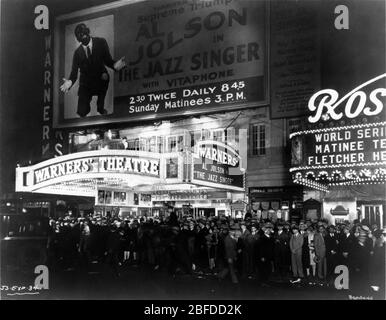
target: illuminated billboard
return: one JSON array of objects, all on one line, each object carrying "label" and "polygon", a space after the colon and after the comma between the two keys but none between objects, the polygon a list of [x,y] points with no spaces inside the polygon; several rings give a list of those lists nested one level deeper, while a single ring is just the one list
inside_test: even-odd
[{"label": "illuminated billboard", "polygon": [[158,119],[181,115],[197,114],[263,105],[267,104],[267,12],[265,1],[230,0],[197,2],[198,1],[119,1],[58,17],[55,24],[54,123],[55,127],[69,127],[127,121]]},{"label": "illuminated billboard", "polygon": [[292,146],[292,174],[294,182],[324,190],[332,185],[369,184],[384,183],[386,179],[386,122],[384,109],[386,97],[386,87],[385,82],[386,74],[382,74],[361,84],[343,96],[339,96],[338,92],[332,89],[321,90],[313,95],[308,102],[308,108],[312,113],[308,118],[308,124],[303,130],[290,134]]},{"label": "illuminated billboard", "polygon": [[241,158],[235,150],[226,144],[215,141],[199,141],[193,153],[192,168],[192,182],[201,185],[238,191],[244,191],[245,182],[244,177],[245,170],[242,167]]},{"label": "illuminated billboard", "polygon": [[[16,167],[16,192],[33,192],[97,197],[97,190],[107,188],[114,191],[118,188],[123,190],[141,186],[150,188],[155,185],[183,183],[183,156],[176,154],[162,154],[139,151],[125,150],[96,150],[75,153],[54,158],[26,167]],[[176,174],[170,177],[167,172],[169,160],[173,159],[176,164]],[[113,199],[111,192],[108,198],[111,203]],[[123,199],[122,194],[116,196]]]}]

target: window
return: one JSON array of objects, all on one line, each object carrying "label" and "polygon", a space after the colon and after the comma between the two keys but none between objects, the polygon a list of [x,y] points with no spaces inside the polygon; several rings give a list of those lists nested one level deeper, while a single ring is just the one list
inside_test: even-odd
[{"label": "window", "polygon": [[176,152],[177,150],[177,136],[171,136],[167,138],[167,152]]},{"label": "window", "polygon": [[267,140],[266,125],[264,124],[254,124],[252,127],[252,154],[255,155],[265,155],[266,153],[266,147],[267,143],[266,138]]},{"label": "window", "polygon": [[130,150],[134,150],[138,151],[139,149],[139,140],[138,138],[136,139],[132,139],[127,141],[128,145],[127,149]]},{"label": "window", "polygon": [[156,152],[161,153],[163,152],[164,137],[160,136],[157,136],[156,143],[156,148],[157,148]]},{"label": "window", "polygon": [[148,151],[149,143],[148,139],[146,138],[140,138],[139,141],[139,147],[140,151]]},{"label": "window", "polygon": [[201,131],[195,131],[191,133],[191,147],[194,147],[197,143],[198,142],[201,140]]},{"label": "window", "polygon": [[157,152],[157,138],[158,137],[154,136],[149,139],[149,151],[152,152]]},{"label": "window", "polygon": [[177,149],[178,152],[182,152],[184,149],[184,136],[178,136]]},{"label": "window", "polygon": [[183,151],[184,147],[184,137],[181,135],[177,136],[171,136],[167,137],[167,148],[166,152],[178,152]]},{"label": "window", "polygon": [[153,136],[148,139],[148,146],[147,151],[152,152],[161,153],[162,151],[162,137],[158,136]]},{"label": "window", "polygon": [[202,129],[201,134],[201,140],[210,140],[211,136],[210,138],[211,135],[210,130],[206,129]]},{"label": "window", "polygon": [[380,228],[384,225],[382,209],[382,205],[364,205],[363,208],[362,212],[364,212],[364,216],[360,217],[363,219],[363,218],[367,220],[367,222],[371,225],[375,224]]},{"label": "window", "polygon": [[225,138],[224,131],[223,129],[216,129],[218,130],[214,130],[212,131],[213,139],[214,141],[223,142],[224,142]]},{"label": "window", "polygon": [[236,146],[236,132],[234,127],[228,127],[226,133],[226,143],[231,146],[234,147]]}]

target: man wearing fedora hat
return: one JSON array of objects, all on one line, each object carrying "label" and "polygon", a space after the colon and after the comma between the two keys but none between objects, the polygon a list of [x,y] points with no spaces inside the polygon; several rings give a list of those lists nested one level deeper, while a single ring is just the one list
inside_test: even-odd
[{"label": "man wearing fedora hat", "polygon": [[302,278],[304,278],[302,259],[302,253],[303,249],[304,237],[299,232],[299,227],[297,226],[293,226],[292,229],[293,234],[290,239],[291,261],[293,275],[294,279],[291,283],[296,283],[301,282]]},{"label": "man wearing fedora hat", "polygon": [[351,267],[350,281],[354,290],[363,290],[369,286],[369,278],[370,274],[369,263],[371,257],[370,253],[373,249],[373,241],[369,237],[370,230],[368,226],[364,225],[360,225],[355,228],[354,235],[355,239],[353,243],[351,255],[351,260],[350,258],[352,269]]},{"label": "man wearing fedora hat", "polygon": [[235,270],[235,265],[237,258],[237,242],[235,232],[236,234],[236,230],[233,226],[230,230],[227,226],[224,226],[223,231],[224,239],[223,237],[222,244],[223,247],[222,252],[223,256],[221,262],[221,270],[218,275],[218,277],[220,280],[224,279],[229,272],[231,277],[232,283],[237,284],[238,280]]},{"label": "man wearing fedora hat", "polygon": [[350,233],[350,227],[347,223],[343,225],[343,230],[339,237],[339,243],[338,248],[339,260],[338,258],[339,263],[348,266],[350,269],[349,259],[350,261],[350,253],[351,253],[354,240],[354,236]]},{"label": "man wearing fedora hat", "polygon": [[331,225],[328,228],[328,232],[326,235],[325,239],[326,251],[327,273],[327,277],[329,282],[333,281],[335,268],[338,262],[338,245],[339,243],[338,238],[336,234],[336,230],[335,226]]},{"label": "man wearing fedora hat", "polygon": [[325,280],[326,276],[326,252],[325,239],[324,241],[325,235],[324,236],[325,229],[322,223],[318,227],[318,231],[314,236],[314,242],[315,258],[314,258],[316,265],[318,276],[320,283],[320,285],[323,285],[323,281]]},{"label": "man wearing fedora hat", "polygon": [[285,225],[281,222],[278,222],[277,226],[277,230],[274,234],[275,245],[274,250],[275,256],[274,260],[275,272],[280,278],[282,281],[287,275],[289,270],[290,260],[290,252],[289,243],[290,237],[288,233],[283,230]]},{"label": "man wearing fedora hat", "polygon": [[110,228],[110,233],[107,240],[106,249],[106,263],[109,264],[113,271],[115,275],[115,276],[119,277],[120,276],[119,269],[119,256],[121,235],[118,231],[118,227],[114,224],[112,224]]},{"label": "man wearing fedora hat", "polygon": [[258,267],[259,271],[260,279],[262,286],[268,286],[268,282],[269,282],[272,271],[272,266],[274,258],[274,240],[272,235],[273,231],[273,226],[271,222],[266,222],[263,227],[263,235],[259,238],[258,245]]},{"label": "man wearing fedora hat", "polygon": [[242,276],[245,277],[251,277],[253,272],[253,242],[252,237],[250,232],[247,228],[247,226],[245,222],[241,222],[240,226],[241,230],[241,234],[238,240],[239,242],[239,246],[242,252],[241,251],[242,265]]},{"label": "man wearing fedora hat", "polygon": [[259,226],[256,221],[255,223],[252,223],[251,230],[251,236],[252,256],[252,264],[253,272],[256,273],[257,271],[257,263],[258,247],[258,243],[260,236],[259,230]]}]

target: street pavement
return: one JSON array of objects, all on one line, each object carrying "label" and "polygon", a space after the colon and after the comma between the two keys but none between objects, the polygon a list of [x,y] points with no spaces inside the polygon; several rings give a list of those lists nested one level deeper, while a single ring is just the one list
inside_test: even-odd
[{"label": "street pavement", "polygon": [[[333,287],[310,285],[306,281],[301,284],[291,284],[288,279],[280,281],[273,278],[267,286],[262,286],[257,279],[240,279],[239,284],[233,284],[229,278],[219,281],[215,274],[204,272],[195,272],[191,275],[180,274],[174,275],[169,274],[164,270],[155,270],[147,266],[120,266],[120,276],[115,275],[107,265],[96,263],[91,265],[86,269],[62,269],[50,270],[49,281],[49,290],[39,290],[37,294],[16,295],[7,293],[11,291],[2,291],[1,299],[50,299],[54,300],[69,299],[81,300],[85,299],[118,300],[239,300],[263,300],[267,299],[282,300],[290,299],[299,300],[321,299],[326,300],[348,300],[353,293],[348,290],[338,290]],[[31,283],[31,277],[21,278],[19,273],[9,277],[6,284]],[[382,299],[383,295],[379,293],[366,292],[359,295],[374,299]],[[358,296],[358,292],[353,295]]]}]

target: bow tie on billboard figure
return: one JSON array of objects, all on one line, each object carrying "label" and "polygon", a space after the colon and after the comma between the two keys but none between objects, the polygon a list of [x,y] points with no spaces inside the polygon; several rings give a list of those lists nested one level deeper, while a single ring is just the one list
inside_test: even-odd
[{"label": "bow tie on billboard figure", "polygon": [[62,92],[67,93],[77,80],[78,75],[78,71],[80,71],[77,112],[80,117],[84,117],[88,115],[91,109],[90,103],[93,96],[97,96],[97,111],[102,115],[108,114],[104,106],[106,94],[109,84],[109,75],[107,71],[106,66],[115,71],[119,71],[126,66],[123,56],[117,62],[112,59],[107,41],[103,38],[93,37],[90,36],[90,29],[83,23],[76,25],[75,32],[75,36],[80,45],[75,51],[72,62],[72,67],[69,79],[63,78],[63,83],[60,88]]}]

